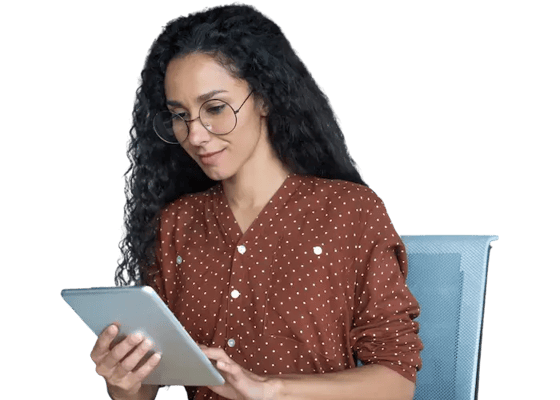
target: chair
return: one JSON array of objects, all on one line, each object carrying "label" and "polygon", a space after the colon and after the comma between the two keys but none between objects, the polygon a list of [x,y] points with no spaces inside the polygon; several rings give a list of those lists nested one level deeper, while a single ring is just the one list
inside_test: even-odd
[{"label": "chair", "polygon": [[408,286],[421,305],[421,314],[417,320],[420,324],[420,336],[425,347],[421,354],[424,365],[418,374],[414,400],[474,400],[477,396],[477,390],[483,315],[490,242],[497,240],[498,236],[403,236],[409,262]]}]

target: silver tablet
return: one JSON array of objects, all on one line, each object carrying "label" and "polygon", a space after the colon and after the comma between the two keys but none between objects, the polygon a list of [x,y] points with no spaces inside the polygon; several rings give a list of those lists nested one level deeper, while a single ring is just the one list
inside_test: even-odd
[{"label": "silver tablet", "polygon": [[64,289],[61,294],[64,299],[89,327],[98,335],[113,322],[120,322],[120,327],[118,340],[133,332],[140,332],[154,343],[153,351],[158,352],[163,356],[157,368],[147,377],[144,383],[158,385],[174,385],[199,386],[220,385],[224,383],[224,379],[181,325],[174,315],[151,287],[147,286],[132,286],[130,287],[119,287],[80,289]]}]

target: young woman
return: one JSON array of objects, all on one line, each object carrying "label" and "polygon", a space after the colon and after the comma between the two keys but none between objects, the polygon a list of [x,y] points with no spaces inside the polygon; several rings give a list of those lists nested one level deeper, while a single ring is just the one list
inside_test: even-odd
[{"label": "young woman", "polygon": [[[404,283],[407,269],[405,249],[391,223],[381,200],[365,185],[355,167],[329,103],[278,27],[252,7],[235,5],[215,8],[171,21],[153,45],[148,56],[137,95],[129,151],[130,163],[126,220],[127,234],[122,244],[123,258],[116,272],[116,284],[148,284],[154,287],[183,325],[227,379],[224,386],[187,388],[190,397],[197,399],[330,399],[412,399],[421,346],[417,333],[418,304]],[[159,388],[141,383],[158,364],[160,355],[155,354],[144,364],[139,362],[153,344],[140,336],[132,336],[111,348],[119,327],[112,325],[101,334],[91,354],[99,374],[106,379],[110,396],[115,399],[154,399]],[[365,365],[356,369],[358,359]]]}]

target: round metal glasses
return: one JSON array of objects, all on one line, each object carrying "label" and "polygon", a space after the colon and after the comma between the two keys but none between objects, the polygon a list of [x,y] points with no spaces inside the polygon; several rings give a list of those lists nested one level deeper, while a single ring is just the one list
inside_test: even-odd
[{"label": "round metal glasses", "polygon": [[252,90],[238,109],[234,110],[232,106],[223,100],[215,99],[211,99],[203,103],[200,108],[198,117],[190,120],[185,119],[185,113],[174,113],[167,110],[156,114],[153,121],[153,128],[160,139],[169,144],[179,144],[183,142],[188,138],[189,132],[189,124],[198,119],[207,131],[213,134],[220,135],[224,135],[229,133],[235,129],[237,122],[237,114],[249,98],[253,92]]}]

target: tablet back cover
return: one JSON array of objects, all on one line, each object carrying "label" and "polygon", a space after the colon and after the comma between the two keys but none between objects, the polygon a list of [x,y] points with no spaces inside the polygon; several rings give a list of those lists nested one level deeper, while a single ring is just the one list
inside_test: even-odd
[{"label": "tablet back cover", "polygon": [[62,296],[65,300],[87,325],[98,335],[113,322],[120,322],[119,335],[116,340],[122,340],[126,335],[136,332],[140,332],[154,343],[153,352],[159,352],[162,356],[160,363],[156,369],[143,382],[148,384],[198,386],[219,385],[224,383],[224,379],[184,329],[174,315],[151,287],[145,286],[132,286],[130,287],[119,287],[80,289],[66,289],[61,292]]}]

